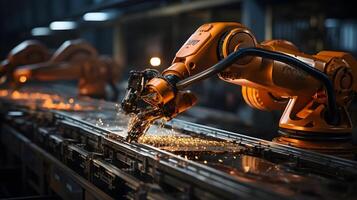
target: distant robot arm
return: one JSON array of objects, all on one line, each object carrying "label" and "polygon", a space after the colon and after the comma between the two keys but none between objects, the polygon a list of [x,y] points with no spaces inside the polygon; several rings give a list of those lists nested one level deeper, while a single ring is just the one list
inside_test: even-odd
[{"label": "distant robot arm", "polygon": [[20,84],[30,80],[46,81],[67,80],[74,80],[79,79],[79,94],[81,95],[101,98],[105,97],[105,87],[109,84],[113,91],[113,96],[118,97],[118,92],[114,83],[119,76],[118,65],[111,58],[104,56],[99,56],[95,48],[88,43],[82,40],[70,40],[72,41],[67,41],[60,46],[49,61],[20,67],[14,73],[15,80]]},{"label": "distant robot arm", "polygon": [[50,56],[50,54],[48,50],[43,44],[38,41],[34,40],[26,40],[15,47],[11,50],[6,59],[1,62],[0,67],[0,78],[4,78],[8,82],[12,82],[13,80],[13,73],[16,69],[16,68],[20,66],[27,65],[44,62],[49,60]]}]

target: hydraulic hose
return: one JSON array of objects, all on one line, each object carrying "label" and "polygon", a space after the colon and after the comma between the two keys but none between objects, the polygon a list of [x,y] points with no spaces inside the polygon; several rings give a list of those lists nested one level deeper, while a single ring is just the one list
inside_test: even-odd
[{"label": "hydraulic hose", "polygon": [[277,61],[282,62],[305,72],[321,82],[324,86],[326,91],[328,101],[327,109],[328,107],[328,121],[333,124],[337,124],[339,120],[338,110],[333,85],[328,76],[322,72],[299,60],[295,58],[285,54],[259,48],[243,48],[234,52],[211,67],[197,74],[180,81],[176,85],[177,90],[181,90],[187,87],[192,84],[204,79],[208,78],[221,72],[229,67],[234,64],[237,60],[242,58],[246,56],[256,56]]}]

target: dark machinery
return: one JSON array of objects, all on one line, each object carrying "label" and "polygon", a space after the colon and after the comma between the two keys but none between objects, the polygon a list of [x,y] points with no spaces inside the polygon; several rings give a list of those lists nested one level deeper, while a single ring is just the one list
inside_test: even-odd
[{"label": "dark machinery", "polygon": [[[139,143],[126,143],[128,118],[116,104],[90,99],[73,99],[80,106],[76,109],[62,109],[62,103],[68,103],[71,98],[64,95],[43,93],[46,88],[24,88],[15,94],[10,92],[1,91],[1,141],[10,157],[20,161],[26,170],[26,180],[29,186],[42,194],[48,194],[48,188],[65,199],[85,198],[112,199],[175,199],[179,198],[192,199],[291,199],[334,199],[339,198],[352,199],[356,196],[357,180],[356,162],[304,150],[213,128],[174,119],[165,125],[155,124],[148,130],[147,134],[139,139]],[[42,104],[49,97],[54,98],[56,106],[49,110]]]}]

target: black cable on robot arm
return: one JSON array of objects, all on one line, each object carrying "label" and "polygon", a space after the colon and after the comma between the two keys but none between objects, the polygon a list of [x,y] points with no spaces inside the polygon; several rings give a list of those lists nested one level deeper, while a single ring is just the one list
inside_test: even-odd
[{"label": "black cable on robot arm", "polygon": [[322,72],[299,60],[295,58],[285,54],[278,52],[271,51],[259,48],[243,48],[230,54],[230,55],[220,61],[213,66],[197,74],[180,81],[176,85],[177,90],[181,90],[187,87],[192,84],[204,79],[208,78],[221,72],[229,67],[233,64],[239,59],[245,56],[256,56],[273,60],[282,62],[291,66],[299,69],[305,72],[321,82],[324,86],[326,90],[328,101],[328,113],[329,121],[334,124],[338,123],[338,112],[334,90],[332,83],[327,75]]}]

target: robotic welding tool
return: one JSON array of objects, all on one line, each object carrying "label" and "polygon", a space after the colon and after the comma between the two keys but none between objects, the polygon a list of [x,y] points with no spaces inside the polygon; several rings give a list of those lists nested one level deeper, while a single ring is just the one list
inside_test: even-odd
[{"label": "robotic welding tool", "polygon": [[[151,69],[147,69],[143,71],[131,71],[129,76],[127,90],[126,94],[122,101],[121,105],[124,112],[128,114],[133,114],[133,115],[129,123],[127,141],[137,141],[141,135],[143,135],[147,130],[152,122],[158,119],[164,117],[167,121],[176,115],[176,114],[184,111],[184,109],[192,107],[196,101],[195,96],[189,91],[176,91],[176,95],[174,99],[167,103],[160,106],[158,106],[151,100],[157,97],[151,96],[156,94],[149,90],[148,91],[146,86],[148,82],[156,78],[164,78],[166,81],[166,78],[161,76],[157,70]],[[171,88],[175,88],[173,84]]]},{"label": "robotic welding tool", "polygon": [[[253,108],[269,111],[274,110],[285,110],[279,122],[280,136],[273,141],[321,152],[340,155],[348,157],[355,153],[355,147],[351,144],[352,125],[347,108],[351,101],[354,93],[357,89],[357,61],[349,54],[344,52],[322,51],[315,55],[309,55],[301,52],[290,42],[282,40],[269,40],[259,44],[252,33],[245,27],[238,23],[211,23],[202,25],[188,40],[177,53],[171,66],[162,72],[162,74],[146,82],[143,89],[144,93],[137,99],[141,99],[149,104],[151,109],[162,109],[167,105],[174,106],[169,113],[162,114],[162,118],[169,119],[186,110],[195,103],[191,99],[193,95],[183,98],[178,98],[181,90],[196,82],[217,74],[222,80],[242,86],[242,92],[245,102]],[[183,104],[182,109],[179,101],[191,102],[191,104]],[[133,131],[129,129],[129,135]]]}]

